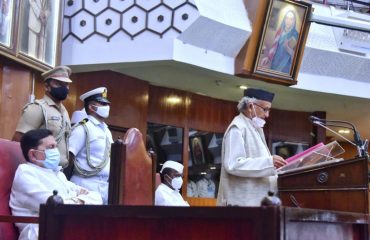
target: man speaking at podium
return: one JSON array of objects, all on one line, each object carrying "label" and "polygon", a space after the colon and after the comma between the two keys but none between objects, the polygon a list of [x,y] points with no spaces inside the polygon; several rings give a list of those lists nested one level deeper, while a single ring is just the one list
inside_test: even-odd
[{"label": "man speaking at podium", "polygon": [[218,206],[260,206],[261,200],[267,195],[268,191],[277,192],[277,177],[275,169],[287,164],[281,156],[271,155],[265,140],[263,129],[265,122],[269,115],[274,94],[261,89],[248,88],[244,92],[244,96],[239,102],[237,106],[240,114],[234,118],[225,133],[222,146],[222,162],[220,182],[217,203]]}]

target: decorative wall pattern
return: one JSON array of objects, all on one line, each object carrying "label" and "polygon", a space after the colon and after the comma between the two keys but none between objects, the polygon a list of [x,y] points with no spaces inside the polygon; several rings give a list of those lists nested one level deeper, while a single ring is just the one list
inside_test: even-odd
[{"label": "decorative wall pattern", "polygon": [[118,33],[122,32],[129,36],[132,40],[139,35],[145,32],[150,32],[162,38],[168,31],[173,30],[179,34],[198,18],[199,14],[198,10],[193,0],[65,0],[63,30],[63,41],[70,37],[74,37],[82,43],[93,35],[98,35],[104,37],[108,41]]}]

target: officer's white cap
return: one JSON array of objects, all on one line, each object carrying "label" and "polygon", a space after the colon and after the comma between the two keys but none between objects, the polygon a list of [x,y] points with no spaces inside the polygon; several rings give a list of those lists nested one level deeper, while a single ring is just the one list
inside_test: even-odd
[{"label": "officer's white cap", "polygon": [[104,87],[100,87],[89,91],[85,93],[80,96],[80,100],[87,102],[94,100],[94,101],[106,103],[110,103],[107,98],[107,89]]},{"label": "officer's white cap", "polygon": [[80,109],[82,110],[77,110],[73,112],[71,119],[71,124],[79,123],[81,121],[86,118],[87,118],[87,114],[85,110],[86,109]]},{"label": "officer's white cap", "polygon": [[160,171],[161,174],[162,172],[165,168],[170,168],[175,170],[181,174],[183,173],[183,170],[184,166],[180,163],[179,163],[175,161],[170,160],[166,161],[163,165],[161,170]]}]

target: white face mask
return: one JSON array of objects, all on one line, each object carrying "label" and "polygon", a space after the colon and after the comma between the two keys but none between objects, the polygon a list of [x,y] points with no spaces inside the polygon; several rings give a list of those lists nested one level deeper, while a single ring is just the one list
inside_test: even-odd
[{"label": "white face mask", "polygon": [[98,106],[92,105],[94,106],[98,109],[95,112],[100,116],[104,118],[108,118],[110,109],[110,106],[109,105],[103,106]]},{"label": "white face mask", "polygon": [[181,189],[183,182],[183,181],[182,177],[176,177],[172,178],[171,182],[171,186],[176,190],[177,190]]},{"label": "white face mask", "polygon": [[183,181],[182,177],[176,177],[172,179],[171,184],[173,188],[177,190],[181,189],[182,183],[183,185]]},{"label": "white face mask", "polygon": [[252,104],[253,106],[253,110],[255,115],[256,116],[252,118],[252,123],[255,128],[263,128],[266,122],[264,119],[257,117],[257,115],[255,109],[254,104]]},{"label": "white face mask", "polygon": [[[37,162],[42,163],[44,167],[52,170],[56,170],[57,169],[60,162],[60,154],[58,149],[56,148],[52,148],[54,149],[47,149],[44,151],[45,157],[45,159],[43,160],[36,160]],[[35,150],[38,151],[40,150]]]}]

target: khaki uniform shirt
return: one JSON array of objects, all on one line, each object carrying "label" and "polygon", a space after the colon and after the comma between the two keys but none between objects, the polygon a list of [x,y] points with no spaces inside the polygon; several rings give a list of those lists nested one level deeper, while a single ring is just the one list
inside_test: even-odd
[{"label": "khaki uniform shirt", "polygon": [[68,138],[70,134],[71,128],[69,116],[67,111],[63,105],[57,106],[55,102],[49,97],[45,95],[42,99],[36,100],[36,103],[27,104],[24,108],[16,129],[17,132],[24,133],[28,132],[29,130],[45,128],[49,129],[53,134],[57,141],[57,145],[60,152],[61,158],[60,165],[64,168],[68,166]]}]

